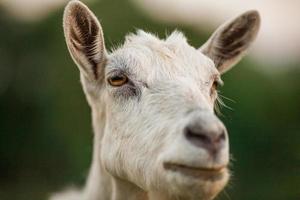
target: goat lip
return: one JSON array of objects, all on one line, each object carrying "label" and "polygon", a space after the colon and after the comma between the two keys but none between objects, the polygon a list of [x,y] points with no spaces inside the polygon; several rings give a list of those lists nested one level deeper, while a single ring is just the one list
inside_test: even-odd
[{"label": "goat lip", "polygon": [[227,166],[213,167],[196,167],[188,166],[180,164],[166,163],[163,164],[163,165],[166,170],[168,170],[181,173],[182,174],[191,177],[202,179],[204,180],[215,181],[222,179],[225,172],[226,172],[227,168]]}]

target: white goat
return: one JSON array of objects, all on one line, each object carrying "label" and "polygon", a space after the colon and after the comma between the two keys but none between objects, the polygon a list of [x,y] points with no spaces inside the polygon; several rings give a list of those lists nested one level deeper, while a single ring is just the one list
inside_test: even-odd
[{"label": "white goat", "polygon": [[182,33],[175,31],[164,41],[151,34],[141,31],[127,36],[124,45],[110,53],[106,51],[101,25],[93,13],[81,2],[72,0],[67,6],[64,15],[64,31],[67,45],[73,59],[79,68],[84,91],[92,111],[94,134],[94,144],[92,165],[86,186],[82,191],[71,191],[54,195],[51,200],[169,200],[173,199],[182,200],[206,200],[213,199],[224,187],[228,181],[229,177],[227,166],[229,162],[229,148],[226,128],[214,113],[214,107],[217,96],[217,86],[222,83],[220,75],[229,69],[238,62],[256,36],[259,28],[260,20],[257,11],[249,11],[221,26],[203,46],[199,48],[190,47]]}]

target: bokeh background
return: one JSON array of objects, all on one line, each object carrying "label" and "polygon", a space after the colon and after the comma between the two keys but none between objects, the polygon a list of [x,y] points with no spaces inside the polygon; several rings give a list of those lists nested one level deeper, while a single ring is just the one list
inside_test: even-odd
[{"label": "bokeh background", "polygon": [[[289,0],[283,2],[284,6],[274,6],[275,2],[264,0],[264,5],[257,3],[242,5],[234,0],[224,0],[221,5],[213,1],[199,1],[187,0],[185,5],[181,1],[119,0],[91,0],[87,3],[100,19],[103,26],[107,48],[122,43],[126,34],[139,28],[156,33],[162,37],[176,29],[184,31],[192,45],[199,46],[207,39],[216,26],[227,18],[253,6],[261,11],[263,19],[262,32],[252,51],[252,56],[247,57],[232,70],[223,77],[225,84],[220,93],[232,100],[224,99],[225,103],[233,109],[223,108],[221,117],[229,129],[231,151],[233,159],[232,164],[233,176],[230,184],[217,199],[222,200],[300,200],[300,47],[300,28],[294,23],[300,20],[300,12],[291,12],[299,5],[299,1]],[[72,61],[65,45],[62,28],[62,19],[63,7],[68,0],[46,0],[42,1],[32,0],[0,0],[0,200],[45,200],[51,193],[70,185],[83,185],[90,165],[92,145],[92,133],[90,111],[80,86],[79,73]],[[200,2],[204,5],[198,9],[193,5]],[[280,34],[275,30],[281,30]]]}]

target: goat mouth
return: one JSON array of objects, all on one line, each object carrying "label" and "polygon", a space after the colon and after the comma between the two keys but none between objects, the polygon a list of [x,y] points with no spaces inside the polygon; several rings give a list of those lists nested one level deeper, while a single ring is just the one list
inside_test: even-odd
[{"label": "goat mouth", "polygon": [[163,163],[164,169],[179,173],[186,176],[199,179],[206,181],[216,181],[221,180],[224,176],[225,172],[227,171],[227,167],[225,166],[217,167],[213,168],[199,167],[193,167],[180,164],[168,163]]}]

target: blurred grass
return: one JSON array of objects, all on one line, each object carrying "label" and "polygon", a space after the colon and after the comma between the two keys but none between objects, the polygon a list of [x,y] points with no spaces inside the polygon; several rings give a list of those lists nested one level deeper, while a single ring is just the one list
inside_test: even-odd
[{"label": "blurred grass", "polygon": [[[6,16],[4,12],[0,12],[0,167],[0,200],[35,200],[45,199],[52,192],[59,190],[71,183],[83,185],[90,163],[92,144],[92,134],[90,112],[81,89],[78,72],[69,55],[64,41],[62,29],[62,8],[39,24],[28,24],[15,21]],[[222,118],[230,131],[231,149],[234,159],[232,168],[233,176],[230,186],[226,190],[229,195],[221,194],[219,200],[233,199],[254,200],[252,199],[295,200],[300,199],[300,106],[300,70],[297,69],[272,76],[261,73],[258,69],[263,66],[246,59],[235,68],[224,76],[225,85],[222,89],[222,95],[232,99],[236,102],[225,101],[233,110],[223,109],[224,116]],[[177,27],[185,32],[192,45],[199,46],[207,39],[209,33],[197,34],[189,28],[175,25],[171,26],[154,22],[147,18],[126,1],[116,0],[103,0],[89,6],[97,13],[104,29],[107,48],[122,43],[125,34],[139,28],[158,33],[162,37]]]}]

